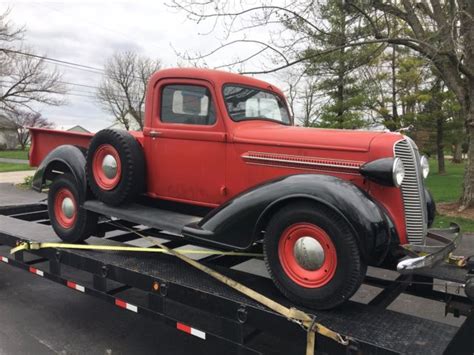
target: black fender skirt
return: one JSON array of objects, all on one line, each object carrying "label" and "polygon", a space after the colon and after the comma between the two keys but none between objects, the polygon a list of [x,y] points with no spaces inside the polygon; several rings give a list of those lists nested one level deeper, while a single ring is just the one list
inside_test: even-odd
[{"label": "black fender skirt", "polygon": [[36,172],[33,178],[32,186],[34,190],[41,191],[45,184],[46,180],[52,180],[56,174],[70,172],[75,178],[78,184],[79,191],[86,192],[87,184],[85,173],[85,167],[86,163],[85,156],[85,150],[84,148],[71,145],[61,145],[50,152],[41,163]]},{"label": "black fender skirt", "polygon": [[314,201],[314,209],[320,204],[327,206],[341,215],[349,224],[357,237],[363,258],[372,264],[380,262],[386,255],[391,244],[398,243],[398,237],[389,218],[382,208],[365,192],[350,182],[332,176],[312,174],[299,174],[284,177],[269,181],[245,191],[212,211],[199,222],[187,225],[181,230],[184,236],[191,239],[198,239],[226,249],[247,249],[255,242],[262,238],[262,232],[271,216],[277,209],[288,203],[304,200]]}]

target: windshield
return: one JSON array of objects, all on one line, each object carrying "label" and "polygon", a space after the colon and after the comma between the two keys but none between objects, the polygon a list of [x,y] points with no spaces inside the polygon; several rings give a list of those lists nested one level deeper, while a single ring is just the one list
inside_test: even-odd
[{"label": "windshield", "polygon": [[233,85],[226,85],[223,90],[224,98],[229,115],[235,121],[239,121],[257,119],[265,119],[280,122],[286,124],[290,124],[290,117],[284,103],[280,97],[270,92],[255,88]]}]

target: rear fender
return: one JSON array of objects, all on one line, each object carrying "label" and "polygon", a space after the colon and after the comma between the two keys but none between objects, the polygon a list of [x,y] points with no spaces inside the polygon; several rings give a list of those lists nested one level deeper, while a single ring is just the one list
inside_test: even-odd
[{"label": "rear fender", "polygon": [[335,211],[344,218],[356,236],[363,257],[367,262],[376,263],[385,256],[394,237],[389,218],[382,208],[365,192],[350,182],[332,176],[311,174],[299,174],[280,178],[270,181],[246,191],[211,212],[198,223],[183,227],[183,236],[200,239],[228,248],[246,249],[262,237],[267,224],[276,211],[289,203],[304,200],[311,202],[314,206],[323,205]]},{"label": "rear fender", "polygon": [[34,190],[38,191],[42,190],[47,180],[53,180],[58,175],[66,173],[71,173],[74,177],[78,185],[79,191],[81,191],[85,194],[87,190],[87,183],[85,173],[85,163],[86,165],[85,154],[86,150],[84,148],[71,145],[61,145],[50,152],[41,163],[34,176],[32,186]]}]

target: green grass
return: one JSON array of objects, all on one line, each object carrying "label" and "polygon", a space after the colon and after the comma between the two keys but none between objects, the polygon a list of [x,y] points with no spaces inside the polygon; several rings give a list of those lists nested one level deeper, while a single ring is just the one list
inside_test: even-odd
[{"label": "green grass", "polygon": [[27,164],[22,164],[4,163],[0,163],[0,172],[7,172],[18,171],[31,170],[36,169],[31,167]]},{"label": "green grass", "polygon": [[458,224],[461,228],[462,232],[474,232],[474,221],[473,219],[469,219],[457,217],[447,216],[441,215],[437,215],[434,222],[433,227],[436,228],[445,228],[449,227],[450,222],[453,222]]},{"label": "green grass", "polygon": [[430,163],[430,174],[426,181],[426,185],[433,195],[435,202],[452,202],[456,201],[460,198],[462,190],[462,186],[464,171],[464,164],[454,164],[447,160],[446,161],[446,175],[438,175],[437,161],[431,158]]},{"label": "green grass", "polygon": [[[454,164],[447,160],[446,161],[446,175],[439,175],[438,172],[437,161],[434,159],[430,159],[430,174],[426,181],[426,185],[431,192],[436,203],[449,202],[454,202],[458,201],[461,195],[465,164]],[[452,222],[459,224],[463,232],[474,232],[474,220],[465,218],[441,215],[437,214],[433,227],[438,228],[445,228],[449,227],[449,223]]]},{"label": "green grass", "polygon": [[27,160],[28,158],[28,150],[3,150],[5,151],[0,151],[0,158],[19,159],[23,159]]}]

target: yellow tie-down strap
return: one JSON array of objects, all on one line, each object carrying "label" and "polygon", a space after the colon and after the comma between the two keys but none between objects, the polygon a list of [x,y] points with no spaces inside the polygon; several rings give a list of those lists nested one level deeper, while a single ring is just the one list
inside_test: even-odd
[{"label": "yellow tie-down strap", "polygon": [[315,334],[317,333],[329,338],[343,345],[349,345],[349,339],[317,322],[315,316],[309,314],[293,307],[289,308],[230,278],[186,256],[185,254],[202,254],[244,256],[255,257],[263,257],[262,253],[229,252],[213,250],[189,250],[185,249],[179,250],[170,249],[164,245],[159,243],[154,239],[135,230],[122,226],[137,235],[150,241],[158,247],[142,247],[104,245],[74,244],[47,242],[44,243],[24,241],[19,243],[17,247],[11,249],[10,254],[26,250],[37,250],[46,248],[75,249],[101,251],[151,252],[152,253],[163,253],[175,256],[190,265],[194,267],[252,299],[264,305],[270,309],[286,317],[287,319],[300,325],[307,331],[306,355],[313,355],[315,350],[316,342]]}]

